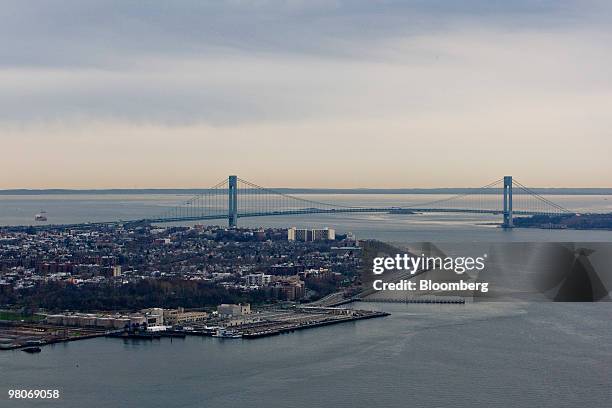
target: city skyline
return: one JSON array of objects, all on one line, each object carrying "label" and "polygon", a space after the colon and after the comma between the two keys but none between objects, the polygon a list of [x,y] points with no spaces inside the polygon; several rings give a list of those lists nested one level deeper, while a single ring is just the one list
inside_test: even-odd
[{"label": "city skyline", "polygon": [[179,7],[166,7],[163,2],[149,3],[147,7],[118,2],[39,4],[7,3],[0,14],[2,50],[0,63],[0,141],[3,149],[1,189],[36,188],[207,188],[228,174],[238,174],[267,186],[306,188],[403,188],[476,187],[509,173],[533,187],[611,187],[612,164],[609,159],[612,97],[611,6],[603,2],[514,2],[508,4],[474,0],[452,5],[446,3],[342,1],[185,2]]}]

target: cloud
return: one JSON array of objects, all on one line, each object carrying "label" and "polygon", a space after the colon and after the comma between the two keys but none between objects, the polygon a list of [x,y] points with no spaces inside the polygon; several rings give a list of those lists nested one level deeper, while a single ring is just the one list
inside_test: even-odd
[{"label": "cloud", "polygon": [[[612,105],[611,7],[607,2],[496,1],[322,1],[130,2],[6,2],[0,15],[0,139],[5,149],[36,157],[42,168],[25,172],[11,181],[11,186],[86,186],[86,174],[92,184],[108,186],[203,186],[184,174],[202,165],[202,153],[216,152],[209,165],[248,172],[269,185],[316,185],[286,167],[295,162],[303,173],[309,159],[323,154],[333,165],[322,167],[325,174],[305,174],[341,187],[348,173],[363,172],[360,180],[371,186],[402,168],[401,159],[418,145],[422,153],[411,162],[424,167],[435,154],[444,163],[424,179],[397,178],[390,186],[467,185],[482,183],[482,174],[500,175],[528,168],[537,173],[537,161],[544,157],[551,170],[538,184],[561,185],[568,180],[602,184],[612,169],[600,152],[611,151],[609,110]],[[569,175],[566,162],[575,142],[599,147]],[[159,174],[157,165],[170,153],[183,159],[175,175]],[[106,154],[91,160],[91,171],[80,170],[91,146]],[[520,156],[495,159],[509,141]],[[17,164],[10,160],[0,164],[2,171],[11,171]],[[288,156],[279,158],[275,146],[284,148]],[[52,166],[45,154],[64,164]],[[109,159],[114,163],[112,173],[105,170]],[[175,142],[189,147],[183,154]]]},{"label": "cloud", "polygon": [[[609,70],[609,30],[599,30],[603,6],[593,3],[589,8],[583,3],[543,1],[490,2],[476,0],[452,3],[439,1],[267,1],[187,1],[178,3],[109,1],[89,2],[74,1],[25,3],[16,1],[4,4],[0,29],[3,44],[0,59],[0,122],[25,124],[41,120],[82,120],[103,119],[173,123],[203,122],[220,125],[233,122],[305,119],[312,116],[382,114],[409,109],[415,111],[444,103],[450,97],[499,90],[498,76],[506,75],[511,85],[517,76],[538,81],[529,85],[538,90],[551,84],[550,75],[564,81],[563,74],[570,74],[567,86],[582,86],[571,69]],[[562,56],[564,46],[572,62]],[[534,72],[521,72],[526,67]]]},{"label": "cloud", "polygon": [[224,51],[216,51],[202,56],[180,57],[142,56],[123,61],[125,67],[109,69],[90,67],[39,67],[9,68],[0,71],[0,121],[10,124],[44,120],[113,120],[168,124],[206,123],[219,126],[250,122],[306,120],[315,118],[386,117],[404,116],[408,118],[435,111],[444,112],[463,111],[491,104],[503,105],[509,99],[572,98],[584,95],[605,93],[612,89],[609,76],[612,69],[612,57],[608,50],[610,36],[589,31],[553,34],[534,32],[509,33],[492,30],[470,30],[444,34],[433,34],[391,39],[381,44],[376,57],[359,59],[262,52],[240,54]]},{"label": "cloud", "polygon": [[611,7],[605,3],[566,1],[503,1],[475,0],[459,2],[435,1],[308,0],[304,1],[180,1],[176,2],[150,1],[145,4],[132,1],[90,1],[67,0],[29,3],[14,1],[3,2],[0,31],[3,44],[0,65],[120,67],[125,61],[153,55],[171,58],[199,57],[222,48],[236,53],[260,52],[362,57],[371,53],[373,45],[391,38],[452,31],[458,27],[475,26],[514,30],[524,28],[534,28],[542,30],[584,26],[607,26]]}]

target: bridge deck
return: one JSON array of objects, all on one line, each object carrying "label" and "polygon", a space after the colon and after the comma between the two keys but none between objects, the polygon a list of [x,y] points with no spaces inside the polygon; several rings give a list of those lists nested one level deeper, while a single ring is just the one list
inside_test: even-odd
[{"label": "bridge deck", "polygon": [[[386,207],[374,208],[362,208],[320,209],[316,208],[306,209],[288,210],[263,212],[254,212],[238,213],[238,218],[262,217],[267,216],[299,215],[304,214],[324,214],[359,213],[395,213],[403,211],[418,213],[456,213],[479,214],[486,214],[499,215],[504,214],[502,210],[463,209],[453,209],[449,208],[445,209],[423,208],[408,208]],[[177,217],[171,217],[147,219],[143,220],[156,223],[169,222],[191,221],[225,219],[229,218],[227,214],[218,214],[214,215],[191,216]],[[516,215],[549,215],[552,214],[548,212],[528,211],[512,211]]]}]

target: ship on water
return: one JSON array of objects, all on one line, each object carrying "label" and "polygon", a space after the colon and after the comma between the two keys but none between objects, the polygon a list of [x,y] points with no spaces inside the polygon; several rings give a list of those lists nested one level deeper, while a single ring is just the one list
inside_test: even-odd
[{"label": "ship on water", "polygon": [[224,328],[218,328],[215,334],[213,334],[213,337],[222,338],[234,339],[238,338],[242,338],[242,334],[239,333],[235,331]]},{"label": "ship on water", "polygon": [[46,211],[42,210],[37,214],[35,216],[35,221],[47,221]]}]

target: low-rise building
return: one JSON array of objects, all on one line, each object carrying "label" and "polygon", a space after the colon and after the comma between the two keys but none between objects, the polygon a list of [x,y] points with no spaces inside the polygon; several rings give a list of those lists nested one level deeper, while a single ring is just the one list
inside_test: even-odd
[{"label": "low-rise building", "polygon": [[219,316],[224,317],[233,317],[247,315],[251,313],[250,304],[222,304],[217,307],[217,309]]},{"label": "low-rise building", "polygon": [[160,326],[164,325],[164,312],[162,308],[151,308],[147,309],[143,309],[142,312],[146,318],[146,322],[148,326]]},{"label": "low-rise building", "polygon": [[72,314],[63,314],[47,315],[45,320],[48,325],[77,327],[105,329],[110,330],[114,329],[118,330],[130,325],[131,324],[143,325],[146,321],[146,317],[139,315],[133,315],[127,316],[115,315],[93,314],[76,313]]},{"label": "low-rise building", "polygon": [[206,320],[209,316],[208,312],[196,311],[185,311],[182,307],[177,309],[164,309],[163,314],[163,320],[166,325],[178,325],[197,322]]},{"label": "low-rise building", "polygon": [[305,286],[304,282],[297,277],[291,277],[289,278],[280,280],[275,282],[273,286],[271,287],[273,296],[278,299],[285,300],[294,301],[299,300],[304,298],[305,294]]}]

